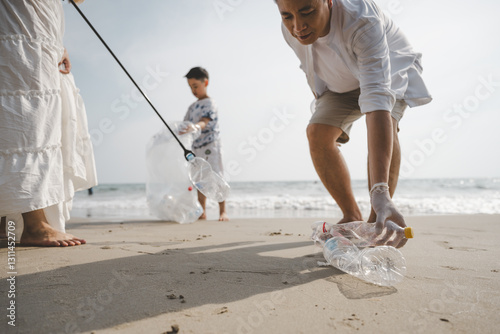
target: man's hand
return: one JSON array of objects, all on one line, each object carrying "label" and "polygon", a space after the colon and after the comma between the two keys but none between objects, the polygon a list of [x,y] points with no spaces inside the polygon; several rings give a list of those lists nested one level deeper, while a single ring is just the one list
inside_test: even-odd
[{"label": "man's hand", "polygon": [[[391,220],[398,225],[404,228],[406,224],[402,215],[395,206],[390,197],[389,188],[387,183],[380,183],[374,185],[370,191],[371,205],[376,214],[376,233],[381,234],[385,226],[387,220]],[[392,246],[401,247],[407,242],[407,239],[398,240],[398,245],[389,244]],[[381,239],[379,244],[384,244],[392,235],[392,233],[387,233],[385,238]]]},{"label": "man's hand", "polygon": [[64,69],[60,69],[60,72],[64,74],[69,74],[71,69],[71,63],[66,49],[64,49],[64,51],[63,56],[61,60],[58,64],[59,68],[62,64],[64,67]]},{"label": "man's hand", "polygon": [[[392,202],[387,181],[389,178],[389,173],[394,145],[393,122],[390,112],[382,110],[372,112],[368,113],[366,117],[368,134],[369,167],[370,180],[374,183],[370,192],[371,204],[376,216],[376,230],[378,234],[382,233],[385,226],[386,221],[390,220],[402,227],[406,227],[403,217]],[[406,239],[396,246],[402,247],[406,241]],[[380,241],[387,242],[386,236]]]}]

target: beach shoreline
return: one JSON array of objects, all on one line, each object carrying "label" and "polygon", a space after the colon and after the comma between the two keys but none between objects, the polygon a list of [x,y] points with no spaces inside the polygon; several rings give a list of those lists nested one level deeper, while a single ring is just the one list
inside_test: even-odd
[{"label": "beach shoreline", "polygon": [[[68,232],[88,240],[86,245],[65,249],[16,247],[17,314],[16,327],[8,326],[5,317],[1,326],[5,333],[29,333],[35,331],[46,333],[159,333],[172,332],[171,326],[177,325],[182,333],[323,333],[333,331],[371,333],[401,333],[436,332],[443,333],[496,332],[500,307],[500,246],[496,237],[500,234],[500,215],[457,215],[453,216],[406,216],[407,224],[413,227],[416,236],[401,250],[407,261],[407,277],[397,286],[388,288],[368,284],[330,267],[318,267],[323,255],[310,239],[312,218],[234,219],[229,222],[201,221],[184,225],[156,220],[74,218],[67,225]],[[1,289],[2,300],[6,301],[8,287],[4,284]],[[4,283],[9,276],[5,269],[0,275]],[[5,260],[8,249],[2,248],[0,252]]]},{"label": "beach shoreline", "polygon": [[[343,213],[320,181],[265,181],[263,182],[231,182],[231,192],[226,201],[226,208],[231,218],[315,218],[336,217]],[[442,214],[453,215],[482,213],[487,214],[500,214],[500,178],[480,178],[437,179],[403,179],[399,181],[396,195],[393,200],[399,211],[405,216],[413,216]],[[93,195],[89,196],[86,192],[77,192],[73,201],[72,217],[89,217],[106,219],[128,217],[151,219],[148,202],[147,184],[103,184],[94,188]],[[371,208],[367,180],[352,180],[352,188],[357,203],[364,216],[369,215]],[[207,210],[210,219],[218,218],[219,203],[207,199]]]}]

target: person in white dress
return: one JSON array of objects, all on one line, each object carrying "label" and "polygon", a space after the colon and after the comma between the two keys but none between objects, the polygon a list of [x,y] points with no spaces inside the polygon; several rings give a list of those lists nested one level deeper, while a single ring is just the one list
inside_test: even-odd
[{"label": "person in white dress", "polygon": [[66,233],[65,228],[75,191],[89,189],[97,184],[93,151],[88,130],[85,108],[71,73],[71,65],[68,54],[63,46],[64,22],[64,13],[61,0],[0,0],[0,216],[2,220],[2,233],[5,237],[5,227],[16,225],[16,238],[22,245],[41,246],[71,246],[84,244],[85,240]]}]

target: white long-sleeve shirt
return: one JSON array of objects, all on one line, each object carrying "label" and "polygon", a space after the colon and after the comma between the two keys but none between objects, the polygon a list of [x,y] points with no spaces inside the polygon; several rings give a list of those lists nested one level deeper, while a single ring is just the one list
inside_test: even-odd
[{"label": "white long-sleeve shirt", "polygon": [[[372,0],[333,0],[330,33],[320,40],[310,45],[302,45],[282,24],[282,29],[285,40],[294,51],[300,60],[302,69],[306,74],[309,85],[316,96],[320,96],[327,90],[332,88],[339,92],[347,91],[360,88],[361,92],[359,103],[362,114],[377,110],[392,110],[396,99],[402,99],[411,107],[417,106],[429,103],[432,99],[421,76],[422,70],[420,53],[416,53],[403,33],[383,12]],[[325,63],[325,44],[336,57],[332,57],[332,64]],[[327,75],[336,67],[339,75]],[[354,87],[356,80],[359,87]],[[351,79],[347,72],[351,74]]]}]

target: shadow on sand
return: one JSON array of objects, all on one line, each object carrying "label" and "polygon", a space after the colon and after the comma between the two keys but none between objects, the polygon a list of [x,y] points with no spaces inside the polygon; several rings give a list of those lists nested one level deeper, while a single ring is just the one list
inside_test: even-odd
[{"label": "shadow on sand", "polygon": [[[176,248],[180,243],[154,243],[163,250],[155,253],[135,252],[133,256],[63,267],[55,270],[17,276],[17,326],[9,329],[8,333],[77,333],[113,327],[128,322],[132,322],[166,313],[181,311],[207,304],[222,304],[245,299],[254,295],[280,291],[321,279],[326,279],[336,283],[340,292],[348,299],[368,298],[396,293],[396,288],[385,288],[364,283],[331,267],[317,267],[317,261],[322,259],[322,253],[294,258],[263,255],[261,253],[278,251],[309,246],[310,242],[273,243],[253,242],[231,243],[189,248]],[[2,280],[0,295],[5,296],[8,291],[6,281]]]}]

